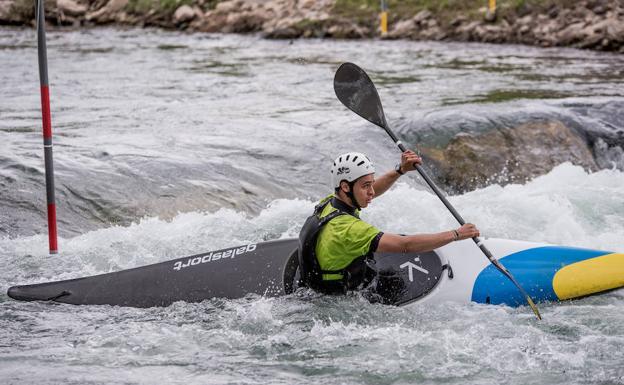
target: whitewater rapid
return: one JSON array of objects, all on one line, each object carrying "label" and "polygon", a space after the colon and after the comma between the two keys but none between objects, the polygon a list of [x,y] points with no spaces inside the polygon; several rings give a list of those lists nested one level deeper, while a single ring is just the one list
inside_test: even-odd
[{"label": "whitewater rapid", "polygon": [[[295,295],[279,298],[248,297],[237,300],[211,299],[198,304],[178,303],[166,308],[136,309],[105,306],[78,306],[47,303],[20,303],[0,294],[0,359],[0,376],[8,383],[90,383],[279,384],[301,383],[372,384],[420,383],[483,384],[617,384],[623,382],[624,290],[558,304],[539,304],[545,320],[537,323],[528,308],[469,304],[439,303],[403,308],[371,304],[359,296],[306,298]],[[114,226],[59,240],[64,252],[54,258],[47,255],[44,235],[0,240],[0,288],[3,294],[9,285],[79,277],[130,268],[202,251],[263,240],[295,236],[315,201],[303,199],[274,200],[256,216],[230,209],[182,213],[169,220],[147,217],[128,226]],[[565,163],[548,174],[522,185],[493,186],[449,198],[466,219],[480,225],[485,236],[511,238],[608,250],[624,250],[624,211],[620,198],[624,192],[624,173],[613,169],[590,173]],[[433,194],[402,183],[378,199],[362,215],[383,230],[406,233],[443,230],[457,226]]]},{"label": "whitewater rapid", "polygon": [[[624,252],[624,175],[619,142],[623,108],[621,55],[565,49],[398,41],[268,41],[255,36],[188,34],[150,30],[101,29],[48,32],[48,42],[59,213],[59,256],[47,255],[39,99],[34,31],[3,27],[0,31],[1,84],[0,97],[0,381],[4,384],[320,384],[624,384],[624,292],[619,290],[570,302],[539,304],[545,320],[537,323],[529,308],[436,302],[404,309],[370,303],[356,294],[339,298],[291,295],[279,298],[248,297],[235,300],[216,299],[149,309],[17,302],[8,298],[5,291],[12,285],[82,277],[136,267],[211,250],[267,240],[294,237],[318,200],[329,193],[327,169],[335,154],[356,149],[369,155],[381,171],[391,169],[399,158],[395,147],[382,132],[345,110],[335,98],[330,84],[339,62],[354,61],[370,72],[379,88],[390,123],[409,146],[443,143],[458,132],[474,132],[497,126],[511,127],[534,119],[554,119],[607,141],[611,147],[597,150],[602,169],[591,173],[567,162],[525,184],[492,185],[448,198],[465,219],[478,225],[485,237],[506,238]],[[451,215],[416,175],[408,175],[362,213],[363,218],[384,231],[401,233],[434,232],[458,227]],[[492,100],[501,94],[518,96],[509,100]]]}]

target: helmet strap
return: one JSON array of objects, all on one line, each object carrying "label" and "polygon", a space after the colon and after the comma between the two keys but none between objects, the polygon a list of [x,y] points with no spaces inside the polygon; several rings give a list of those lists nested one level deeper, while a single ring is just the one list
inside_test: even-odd
[{"label": "helmet strap", "polygon": [[354,180],[356,181],[348,182],[349,187],[349,191],[346,194],[349,198],[351,200],[352,204],[356,209],[361,210],[361,207],[357,201],[357,200],[353,192],[354,190],[354,186],[357,180],[358,179]]}]

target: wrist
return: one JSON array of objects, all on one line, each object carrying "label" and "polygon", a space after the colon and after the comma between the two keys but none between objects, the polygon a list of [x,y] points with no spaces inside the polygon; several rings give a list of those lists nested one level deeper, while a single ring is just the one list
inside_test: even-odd
[{"label": "wrist", "polygon": [[453,241],[455,241],[459,240],[459,232],[456,230],[452,230],[451,232],[453,237]]},{"label": "wrist", "polygon": [[399,162],[395,167],[394,171],[400,176],[405,174],[406,173],[402,170],[401,165]]}]

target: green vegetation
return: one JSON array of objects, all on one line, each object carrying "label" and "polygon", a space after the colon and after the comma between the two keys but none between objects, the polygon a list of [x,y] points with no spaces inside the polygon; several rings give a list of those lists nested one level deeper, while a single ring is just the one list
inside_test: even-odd
[{"label": "green vegetation", "polygon": [[[429,10],[442,20],[457,16],[461,14],[468,17],[478,12],[479,8],[483,7],[487,4],[485,0],[388,0],[389,12],[389,20],[392,21],[403,19],[408,19],[412,17],[422,10]],[[369,20],[377,17],[380,7],[380,2],[377,0],[337,0],[333,10],[334,15],[342,17],[355,18],[359,20]]]},{"label": "green vegetation", "polygon": [[139,14],[145,14],[152,10],[158,12],[165,12],[170,13],[174,12],[176,8],[184,4],[190,4],[193,2],[190,0],[130,0],[126,6],[126,10],[130,13]]},{"label": "green vegetation", "polygon": [[[193,5],[198,2],[195,0],[129,0],[126,9],[129,13],[140,14],[146,14],[151,11],[158,13],[165,13],[172,14],[179,7],[183,5]],[[205,11],[212,9],[219,3],[219,0],[209,0],[204,2],[201,8]]]},{"label": "green vegetation", "polygon": [[[411,18],[419,12],[425,10],[432,12],[438,21],[443,23],[451,21],[461,15],[470,20],[483,19],[484,11],[488,4],[488,0],[388,0],[389,12],[389,21],[393,22]],[[380,0],[337,0],[332,12],[335,16],[352,19],[359,23],[366,23],[377,19],[380,9]],[[572,6],[571,2],[563,0],[497,0],[498,15],[503,17],[509,13],[517,14],[524,10],[532,9],[547,10],[553,5]]]},{"label": "green vegetation", "polygon": [[[435,14],[439,21],[449,21],[460,15],[470,19],[482,18],[484,9],[488,4],[488,0],[388,0],[390,22],[410,18],[423,10],[428,10]],[[332,13],[335,17],[347,18],[360,23],[367,23],[378,18],[380,7],[380,0],[336,0]],[[129,0],[127,10],[134,13],[146,13],[150,11],[159,11],[171,12],[183,4],[198,5],[198,0]],[[497,0],[498,11],[502,14],[527,8],[538,9],[547,9],[554,4],[564,6],[574,2],[563,0]],[[225,0],[205,0],[200,7],[205,11],[215,8],[218,3]]]},{"label": "green vegetation", "polygon": [[324,23],[322,20],[313,20],[305,18],[298,22],[293,25],[294,28],[301,30],[322,28],[322,27]]}]

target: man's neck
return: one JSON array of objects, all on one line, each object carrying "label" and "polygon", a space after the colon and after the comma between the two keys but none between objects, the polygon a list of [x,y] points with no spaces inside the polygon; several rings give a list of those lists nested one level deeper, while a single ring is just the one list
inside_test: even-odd
[{"label": "man's neck", "polygon": [[343,211],[357,217],[357,215],[356,208],[350,203],[348,198],[344,199],[346,198],[339,196],[342,194],[334,194],[334,196],[331,202],[333,207],[341,211]]},{"label": "man's neck", "polygon": [[342,192],[340,193],[338,193],[334,194],[334,197],[339,200],[343,203],[347,205],[351,208],[353,209],[355,208],[351,202],[351,200]]}]

